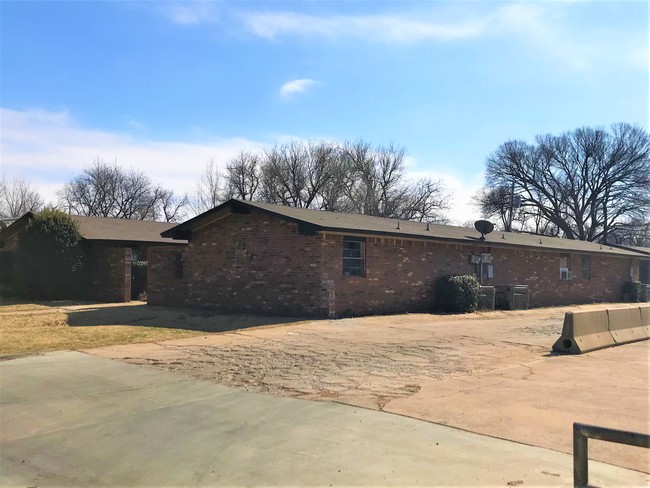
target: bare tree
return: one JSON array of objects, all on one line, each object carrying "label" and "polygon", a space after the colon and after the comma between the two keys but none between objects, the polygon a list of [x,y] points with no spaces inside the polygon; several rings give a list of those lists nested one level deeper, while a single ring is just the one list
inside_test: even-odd
[{"label": "bare tree", "polygon": [[523,208],[534,207],[539,213],[540,225],[556,229],[567,238],[607,242],[609,235],[634,220],[644,220],[650,212],[650,137],[643,129],[627,124],[618,124],[611,127],[610,133],[603,129],[581,128],[558,136],[548,135],[537,137],[534,145],[519,141],[509,141],[503,144],[488,158],[486,174],[487,188],[509,187],[514,183],[516,193],[521,195]]},{"label": "bare tree", "polygon": [[616,230],[612,231],[609,236],[609,243],[643,247],[650,247],[650,220],[639,220],[633,219],[625,225],[619,226]]},{"label": "bare tree", "polygon": [[448,223],[448,219],[444,216],[444,211],[448,209],[451,197],[441,180],[422,179],[407,187],[406,194],[400,214],[402,219],[407,220],[411,220],[423,222]]},{"label": "bare tree", "polygon": [[18,218],[28,212],[35,212],[39,210],[43,207],[43,200],[31,184],[22,177],[18,177],[11,179],[3,177],[0,181],[0,218]]},{"label": "bare tree", "polygon": [[336,169],[336,157],[337,151],[334,145],[324,142],[312,142],[305,144],[298,141],[293,141],[289,143],[275,147],[265,153],[262,169],[262,199],[271,203],[307,208],[322,208],[322,202],[321,193],[332,178]]},{"label": "bare tree", "polygon": [[407,179],[405,160],[406,152],[404,148],[392,146],[374,148],[368,143],[363,141],[341,144],[324,141],[292,141],[285,144],[275,146],[263,153],[242,152],[228,163],[223,178],[213,160],[209,163],[199,182],[193,205],[195,212],[200,213],[229,199],[258,200],[288,206],[416,220],[442,222],[450,197],[441,181],[428,179],[412,182]]},{"label": "bare tree", "polygon": [[241,152],[239,155],[227,164],[225,177],[226,183],[226,194],[228,198],[234,198],[244,200],[254,200],[257,195],[258,189],[260,185],[261,175],[260,155],[252,152]]},{"label": "bare tree", "polygon": [[444,212],[448,207],[450,196],[441,180],[424,179],[413,182],[407,180],[405,162],[406,152],[404,148],[391,145],[374,149],[366,142],[358,141],[344,145],[343,152],[349,176],[346,188],[346,193],[354,212],[383,217],[390,217],[411,220],[438,222],[445,222]]},{"label": "bare tree", "polygon": [[351,183],[351,173],[343,155],[343,149],[339,146],[333,146],[330,160],[328,164],[328,177],[320,187],[318,202],[320,210],[348,213],[353,213],[355,209],[348,195],[348,188]]},{"label": "bare tree", "polygon": [[196,189],[190,201],[190,206],[195,214],[200,214],[217,206],[227,200],[227,193],[224,187],[224,180],[213,157],[208,162],[197,184]]},{"label": "bare tree", "polygon": [[378,194],[375,158],[371,147],[369,143],[360,140],[350,143],[346,143],[342,149],[342,154],[346,171],[348,175],[345,190],[352,212],[371,215],[378,215],[379,209]]},{"label": "bare tree", "polygon": [[187,195],[178,196],[171,190],[164,189],[159,187],[157,190],[157,199],[159,203],[157,207],[158,211],[156,215],[156,220],[163,220],[167,222],[180,222],[184,220],[187,215],[186,210],[189,204],[189,200]]},{"label": "bare tree", "polygon": [[296,207],[303,207],[302,193],[306,185],[307,177],[304,162],[306,158],[306,151],[301,143],[294,141],[287,144],[276,146],[265,153],[264,158],[262,185],[262,199],[267,202]]},{"label": "bare tree", "polygon": [[508,231],[523,232],[553,236],[557,236],[559,232],[558,227],[548,220],[536,206],[528,204],[522,205],[520,201],[516,206],[514,200],[519,196],[512,194],[511,188],[503,187],[493,188],[483,188],[474,195],[474,206],[478,208],[483,218],[495,219],[497,228]]},{"label": "bare tree", "polygon": [[508,231],[510,217],[509,215],[512,195],[509,187],[502,186],[492,188],[483,188],[474,195],[474,206],[478,208],[483,218],[493,219],[498,220],[497,227]]},{"label": "bare tree", "polygon": [[83,170],[81,174],[73,178],[65,184],[59,195],[63,207],[71,213],[79,215],[120,218],[138,220],[154,220],[162,214],[167,214],[159,208],[165,199],[168,211],[172,192],[154,185],[148,177],[143,173],[134,169],[126,170],[118,166],[116,162],[109,164],[98,158],[91,166]]}]

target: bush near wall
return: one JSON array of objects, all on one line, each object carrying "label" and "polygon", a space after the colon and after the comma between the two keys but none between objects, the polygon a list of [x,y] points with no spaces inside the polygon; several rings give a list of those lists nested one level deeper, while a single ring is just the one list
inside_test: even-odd
[{"label": "bush near wall", "polygon": [[629,281],[624,283],[622,290],[622,298],[624,302],[640,302],[643,295],[643,290],[646,284],[636,281]]},{"label": "bush near wall", "polygon": [[78,226],[72,217],[60,211],[47,209],[34,215],[33,219],[26,227],[19,240],[15,255],[14,272],[16,288],[19,294],[27,298],[38,299],[85,298],[88,290],[88,263]]},{"label": "bush near wall", "polygon": [[5,249],[0,249],[0,292],[3,296],[16,294],[15,293],[14,264],[15,264],[15,253],[13,250]]},{"label": "bush near wall", "polygon": [[443,310],[448,312],[461,313],[473,312],[478,309],[480,290],[480,285],[477,279],[471,275],[453,275],[441,278],[437,284],[437,302],[439,307]]}]

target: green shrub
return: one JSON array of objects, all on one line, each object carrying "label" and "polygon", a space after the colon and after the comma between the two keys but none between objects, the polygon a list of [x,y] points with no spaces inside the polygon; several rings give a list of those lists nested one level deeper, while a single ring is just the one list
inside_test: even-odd
[{"label": "green shrub", "polygon": [[21,294],[28,298],[43,299],[78,298],[85,297],[88,288],[87,258],[77,223],[72,217],[60,211],[48,209],[34,215],[21,235],[18,243],[14,272],[17,288]]},{"label": "green shrub", "polygon": [[437,302],[440,309],[449,312],[462,313],[473,312],[478,309],[480,290],[480,285],[478,281],[474,276],[468,275],[453,275],[441,278],[437,284]]},{"label": "green shrub", "polygon": [[624,283],[622,290],[622,298],[624,302],[640,302],[643,295],[643,288],[646,286],[642,283],[637,281],[629,281]]}]

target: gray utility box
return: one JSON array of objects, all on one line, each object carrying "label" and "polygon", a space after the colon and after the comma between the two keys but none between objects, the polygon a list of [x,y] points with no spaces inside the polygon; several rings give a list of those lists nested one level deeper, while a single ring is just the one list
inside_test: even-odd
[{"label": "gray utility box", "polygon": [[506,285],[504,286],[498,286],[496,292],[496,303],[499,308],[508,309],[529,309],[529,285]]},{"label": "gray utility box", "polygon": [[495,303],[496,291],[494,286],[480,286],[479,301],[478,310],[495,310]]},{"label": "gray utility box", "polygon": [[643,301],[650,302],[650,284],[646,284],[642,287],[641,291],[641,295],[640,300]]}]

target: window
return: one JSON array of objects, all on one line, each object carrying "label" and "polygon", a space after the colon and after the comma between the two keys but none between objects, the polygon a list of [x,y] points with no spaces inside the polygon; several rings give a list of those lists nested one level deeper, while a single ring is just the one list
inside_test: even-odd
[{"label": "window", "polygon": [[581,275],[582,279],[589,280],[591,279],[591,256],[584,255],[582,256],[581,257]]},{"label": "window", "polygon": [[344,237],[343,242],[343,276],[365,276],[365,240],[362,238],[348,237]]},{"label": "window", "polygon": [[177,253],[175,257],[174,276],[177,279],[182,279],[183,277],[183,257],[182,253]]},{"label": "window", "polygon": [[570,270],[570,256],[567,254],[563,254],[560,258],[560,280],[572,280],[572,273]]}]

